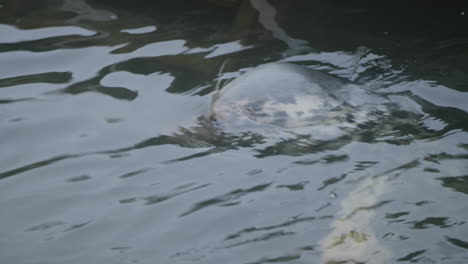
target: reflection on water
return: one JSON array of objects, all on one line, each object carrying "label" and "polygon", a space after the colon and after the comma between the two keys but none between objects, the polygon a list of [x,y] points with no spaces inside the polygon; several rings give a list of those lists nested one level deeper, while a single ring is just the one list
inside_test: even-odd
[{"label": "reflection on water", "polygon": [[[243,263],[382,263],[405,262],[430,263],[464,263],[468,260],[467,205],[468,116],[466,10],[459,8],[363,8],[333,1],[225,0],[161,1],[53,0],[30,1],[6,0],[0,3],[0,200],[0,259],[2,263]],[[216,85],[242,93],[243,99],[266,99],[258,92],[263,84],[279,89],[263,106],[288,108],[288,115],[310,103],[291,80],[282,85],[284,72],[255,75],[253,84],[232,81],[267,63],[280,61],[319,71],[330,80],[323,88],[341,107],[320,113],[322,119],[300,126],[240,126],[232,131],[226,121],[210,119],[210,106]],[[251,115],[266,121],[258,104],[251,104]]]}]

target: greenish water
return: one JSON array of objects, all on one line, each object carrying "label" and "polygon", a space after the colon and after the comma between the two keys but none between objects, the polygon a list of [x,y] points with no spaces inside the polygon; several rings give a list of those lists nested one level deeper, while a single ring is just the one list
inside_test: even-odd
[{"label": "greenish water", "polygon": [[[468,261],[468,46],[467,9],[454,6],[450,8],[361,8],[348,3],[321,1],[104,1],[65,0],[19,1],[2,0],[0,6],[0,263],[378,263],[464,263]],[[321,71],[342,81],[355,84],[344,92],[355,111],[343,122],[317,126],[310,130],[276,128],[272,131],[243,129],[233,132],[206,123],[201,117],[209,112],[211,96],[219,79],[225,83],[259,65],[284,61]]]}]

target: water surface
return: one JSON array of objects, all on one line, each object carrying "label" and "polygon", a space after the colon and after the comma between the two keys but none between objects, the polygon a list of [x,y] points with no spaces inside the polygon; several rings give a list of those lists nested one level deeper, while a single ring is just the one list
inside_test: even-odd
[{"label": "water surface", "polygon": [[[0,1],[0,208],[0,262],[5,263],[387,263],[405,262],[426,263],[464,263],[468,261],[468,102],[468,46],[466,9],[455,7],[448,9],[418,8],[364,8],[342,3],[319,1],[97,1],[72,0],[12,1]],[[321,71],[360,88],[346,91],[363,116],[312,130],[286,130],[279,128],[273,133],[246,130],[231,133],[203,125],[199,118],[209,111],[211,95],[218,80],[230,80],[261,64],[284,61]],[[219,74],[220,66],[228,59],[223,72]]]}]

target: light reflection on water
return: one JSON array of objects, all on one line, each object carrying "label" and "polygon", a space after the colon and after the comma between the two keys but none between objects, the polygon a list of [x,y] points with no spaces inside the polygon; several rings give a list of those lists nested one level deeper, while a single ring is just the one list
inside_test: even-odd
[{"label": "light reflection on water", "polygon": [[[396,24],[381,10],[337,7],[326,4],[320,8],[313,2],[222,1],[218,3],[138,3],[131,5],[124,2],[62,0],[58,1],[6,1],[0,9],[0,204],[2,211],[0,222],[0,259],[2,263],[189,263],[284,263],[385,263],[389,262],[466,263],[468,246],[466,226],[468,185],[466,172],[468,155],[467,112],[466,37],[451,25],[460,25],[461,18],[451,15],[443,32],[438,24],[428,22],[427,30],[438,29],[439,34],[429,35],[402,11],[402,23]],[[325,139],[295,130],[270,134],[253,131],[230,133],[207,126],[199,118],[209,111],[211,94],[218,79],[231,80],[258,65],[275,61],[287,61],[323,71],[361,86],[366,96],[353,96],[350,104],[379,106],[383,113],[368,112],[368,120],[343,134]],[[360,20],[361,16],[376,17],[380,16],[381,30]],[[225,70],[218,76],[220,65],[229,58]]]}]

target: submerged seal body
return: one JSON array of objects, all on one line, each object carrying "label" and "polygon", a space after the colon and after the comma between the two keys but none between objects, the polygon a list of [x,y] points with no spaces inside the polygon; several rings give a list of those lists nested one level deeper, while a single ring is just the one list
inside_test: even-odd
[{"label": "submerged seal body", "polygon": [[344,99],[340,92],[345,85],[342,81],[319,71],[310,69],[303,66],[280,62],[264,64],[253,69],[233,80],[220,91],[215,91],[211,109],[210,118],[215,120],[223,130],[241,130],[256,127],[274,126],[285,128],[291,128],[302,127],[325,122],[335,119],[340,115],[344,106]]}]

